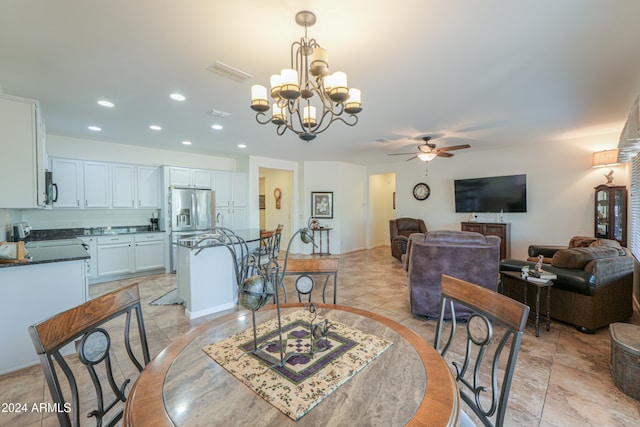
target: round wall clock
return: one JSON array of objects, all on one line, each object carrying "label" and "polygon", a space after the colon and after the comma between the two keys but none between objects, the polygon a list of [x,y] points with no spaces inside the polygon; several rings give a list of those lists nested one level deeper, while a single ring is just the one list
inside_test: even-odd
[{"label": "round wall clock", "polygon": [[428,198],[430,194],[430,190],[429,186],[425,183],[419,183],[414,186],[413,191],[413,195],[415,199],[420,200],[424,200]]}]

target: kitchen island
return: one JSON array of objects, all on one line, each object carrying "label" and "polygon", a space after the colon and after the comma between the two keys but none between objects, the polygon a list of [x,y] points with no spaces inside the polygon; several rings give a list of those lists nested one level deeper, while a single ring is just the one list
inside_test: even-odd
[{"label": "kitchen island", "polygon": [[[190,319],[196,318],[234,308],[237,302],[237,284],[232,251],[218,239],[216,234],[203,234],[180,240],[177,244],[177,254],[176,277],[178,297],[182,300],[185,306],[185,315]],[[235,230],[235,235],[240,237],[246,242],[249,252],[258,246],[260,241],[260,231],[256,229]]]},{"label": "kitchen island", "polygon": [[69,245],[29,248],[30,262],[0,264],[0,290],[4,303],[0,315],[0,371],[0,375],[38,363],[39,360],[28,332],[29,326],[82,303],[88,299],[87,278],[87,262],[89,255],[81,245]]}]

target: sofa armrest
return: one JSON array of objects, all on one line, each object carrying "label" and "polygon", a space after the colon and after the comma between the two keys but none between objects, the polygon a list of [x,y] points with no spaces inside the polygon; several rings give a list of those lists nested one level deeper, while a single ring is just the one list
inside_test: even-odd
[{"label": "sofa armrest", "polygon": [[530,245],[528,248],[528,256],[533,258],[533,257],[537,258],[539,255],[543,255],[546,258],[553,258],[555,252],[561,249],[566,249],[568,246],[561,246],[539,245]]},{"label": "sofa armrest", "polygon": [[[595,295],[596,289],[596,277],[591,272],[580,269],[575,269],[554,267],[550,265],[543,266],[544,270],[557,275],[557,279],[553,279],[554,287],[568,291],[591,296]],[[529,266],[532,270],[536,263],[513,259],[503,259],[500,264],[500,271],[520,271],[523,266]]]}]

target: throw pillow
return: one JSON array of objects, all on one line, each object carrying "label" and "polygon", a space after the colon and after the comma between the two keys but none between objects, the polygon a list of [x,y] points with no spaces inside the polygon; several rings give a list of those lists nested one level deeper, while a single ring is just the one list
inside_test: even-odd
[{"label": "throw pillow", "polygon": [[592,243],[597,240],[597,239],[593,237],[583,236],[573,236],[569,243],[569,248],[582,247],[587,247]]},{"label": "throw pillow", "polygon": [[590,247],[577,247],[558,250],[554,255],[552,259],[551,265],[555,267],[578,269],[584,269],[585,265],[592,260],[619,256],[619,253],[617,249],[613,247],[601,246],[594,246]]}]

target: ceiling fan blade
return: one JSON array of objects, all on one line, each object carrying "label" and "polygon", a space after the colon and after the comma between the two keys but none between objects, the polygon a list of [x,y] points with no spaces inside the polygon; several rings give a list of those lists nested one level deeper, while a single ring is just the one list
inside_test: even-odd
[{"label": "ceiling fan blade", "polygon": [[407,161],[413,160],[414,159],[418,157],[415,155],[414,156],[406,160]]},{"label": "ceiling fan blade", "polygon": [[410,152],[408,153],[393,153],[387,154],[387,156],[391,156],[406,155],[413,155],[416,153],[414,152]]},{"label": "ceiling fan blade", "polygon": [[444,152],[442,152],[438,150],[437,155],[437,156],[442,157],[452,157],[455,155],[450,153]]},{"label": "ceiling fan blade", "polygon": [[447,147],[438,148],[438,151],[448,151],[462,149],[470,148],[471,146],[468,144],[462,144],[464,145],[459,145]]}]

